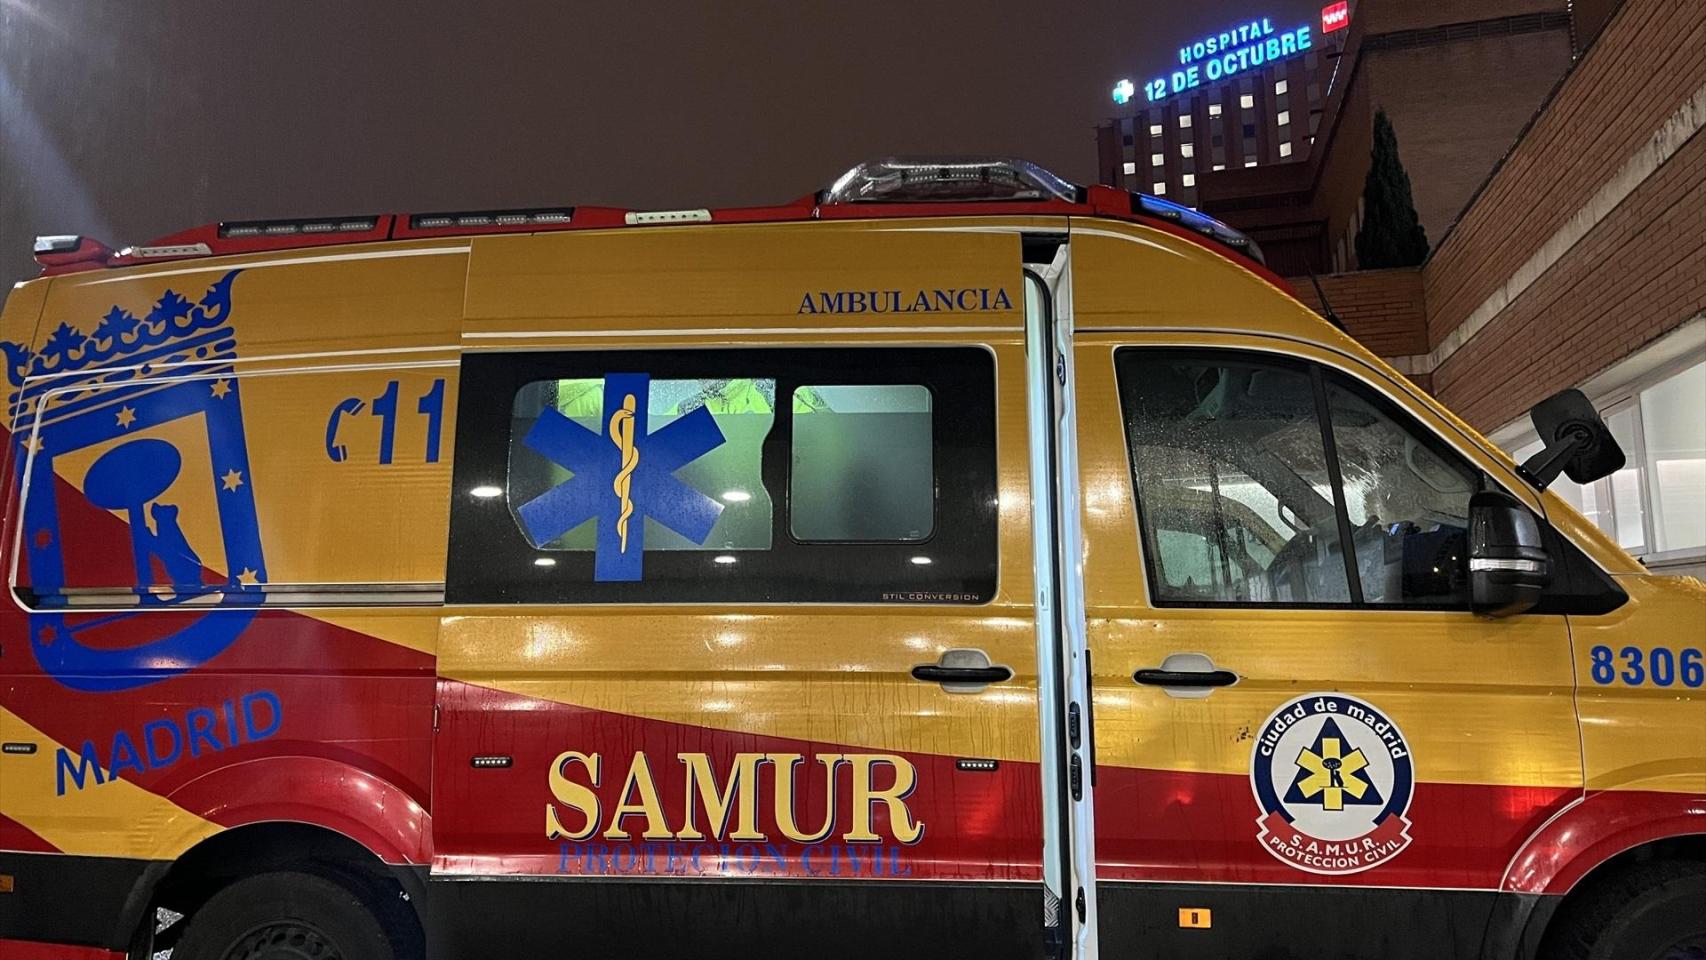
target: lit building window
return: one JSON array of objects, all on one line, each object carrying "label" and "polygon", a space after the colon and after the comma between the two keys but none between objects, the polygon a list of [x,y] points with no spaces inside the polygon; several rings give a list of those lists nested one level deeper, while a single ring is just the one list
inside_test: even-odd
[{"label": "lit building window", "polygon": [[1240,106],[1244,109],[1253,109],[1254,101],[1253,95],[1247,93],[1240,96]]},{"label": "lit building window", "polygon": [[1190,128],[1192,124],[1192,116],[1189,114],[1181,114],[1178,119],[1180,128]]},{"label": "lit building window", "polygon": [[1185,158],[1194,158],[1194,144],[1189,142],[1181,144],[1180,148],[1181,156]]},{"label": "lit building window", "polygon": [[1128,176],[1136,174],[1136,163],[1133,161],[1128,161],[1123,164],[1123,173]]},{"label": "lit building window", "polygon": [[1290,123],[1290,114],[1288,110],[1281,110],[1277,115],[1277,125],[1284,126]]},{"label": "lit building window", "polygon": [[1288,80],[1282,79],[1275,82],[1274,87],[1274,93],[1277,95],[1283,95],[1287,93],[1288,89]]},{"label": "lit building window", "polygon": [[1159,137],[1162,133],[1162,128],[1160,124],[1151,124],[1149,127],[1149,132],[1152,137]]},{"label": "lit building window", "polygon": [[1282,142],[1279,146],[1279,155],[1282,157],[1287,157],[1291,156],[1293,152],[1293,148],[1291,142]]},{"label": "lit building window", "polygon": [[[1597,402],[1604,420],[1626,455],[1626,466],[1610,476],[1581,487],[1562,476],[1550,487],[1631,553],[1643,558],[1648,564],[1696,560],[1706,555],[1706,465],[1706,425],[1698,416],[1698,399],[1706,390],[1706,362],[1701,362],[1659,381],[1621,389]],[[1519,463],[1542,448],[1540,440],[1531,440],[1512,451]]]},{"label": "lit building window", "polygon": [[1163,166],[1164,158],[1162,153],[1157,152],[1152,154],[1152,166]]},{"label": "lit building window", "polygon": [[1181,180],[1182,187],[1189,188],[1194,187],[1195,183],[1195,176],[1191,173],[1184,173]]},{"label": "lit building window", "polygon": [[1213,164],[1212,170],[1217,171],[1222,171],[1226,169],[1225,164],[1221,163]]},{"label": "lit building window", "polygon": [[1222,115],[1222,105],[1218,103],[1208,105],[1208,113],[1210,117],[1217,117]]},{"label": "lit building window", "polygon": [[1153,182],[1152,189],[1152,193],[1157,196],[1164,195],[1167,191],[1167,184],[1161,181]]},{"label": "lit building window", "polygon": [[1257,160],[1253,159],[1246,159],[1244,166],[1247,168],[1252,168],[1257,166],[1258,164]]}]

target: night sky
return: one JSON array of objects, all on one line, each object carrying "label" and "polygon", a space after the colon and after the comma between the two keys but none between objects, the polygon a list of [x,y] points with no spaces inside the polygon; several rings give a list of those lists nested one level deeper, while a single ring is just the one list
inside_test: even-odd
[{"label": "night sky", "polygon": [[929,3],[923,0],[559,3],[95,2],[91,0],[0,0],[0,279],[33,276],[28,243],[38,233],[87,232],[117,247],[211,220],[579,203],[661,208],[780,202],[814,190],[858,160],[893,153],[1024,155],[1082,183],[1096,177],[1094,125],[1115,110],[1107,92],[1123,76],[1138,84],[1174,62],[1179,44],[1256,15],[1296,24],[1317,22],[1321,1],[1254,0]]}]

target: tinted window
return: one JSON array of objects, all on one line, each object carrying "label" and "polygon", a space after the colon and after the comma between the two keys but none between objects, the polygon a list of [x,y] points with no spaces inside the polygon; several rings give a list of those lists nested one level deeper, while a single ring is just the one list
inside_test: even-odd
[{"label": "tinted window", "polygon": [[458,413],[447,598],[452,602],[667,602],[706,601],[983,602],[994,594],[996,563],[994,368],[988,351],[968,348],[887,348],[533,352],[474,354],[464,359]]},{"label": "tinted window", "polygon": [[[773,425],[776,381],[772,378],[733,377],[712,379],[649,380],[647,394],[647,425],[641,436],[663,434],[670,424],[702,407],[710,414],[723,442],[675,471],[674,476],[693,490],[704,492],[721,506],[703,544],[659,521],[643,514],[640,522],[630,516],[626,525],[644,522],[643,541],[645,550],[686,550],[712,548],[727,550],[769,549],[772,535],[772,503],[760,476],[762,446]],[[531,527],[518,512],[519,506],[531,503],[573,477],[573,471],[527,442],[540,417],[548,410],[611,442],[611,454],[619,454],[610,424],[603,422],[605,384],[602,377],[532,381],[516,392],[512,410],[506,500],[520,528],[534,547],[545,550],[596,550],[597,523],[591,515],[567,532]],[[549,540],[539,543],[534,537],[553,535]]]},{"label": "tinted window", "polygon": [[790,519],[793,536],[803,540],[877,541],[922,541],[932,532],[935,508],[931,394],[923,385],[816,385],[797,388],[792,397],[793,439],[790,479]]}]

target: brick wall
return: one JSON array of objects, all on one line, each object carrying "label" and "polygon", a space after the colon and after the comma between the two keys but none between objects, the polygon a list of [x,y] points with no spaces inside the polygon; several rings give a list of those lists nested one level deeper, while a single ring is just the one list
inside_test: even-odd
[{"label": "brick wall", "polygon": [[1370,33],[1384,33],[1480,20],[1488,18],[1540,13],[1563,13],[1570,5],[1564,0],[1425,0],[1362,0],[1355,5],[1354,15]]},{"label": "brick wall", "polygon": [[1513,419],[1552,392],[1579,383],[1706,308],[1706,135],[1698,135],[1478,334],[1434,371],[1433,388],[1439,399],[1477,427],[1490,430]]},{"label": "brick wall", "polygon": [[[1366,271],[1318,277],[1323,293],[1352,336],[1376,353],[1387,357],[1402,356],[1424,352],[1425,315],[1420,272],[1417,268]],[[1320,300],[1308,276],[1289,280],[1300,302],[1322,313]]]},{"label": "brick wall", "polygon": [[1393,124],[1403,162],[1412,175],[1414,203],[1431,244],[1438,242],[1570,65],[1571,50],[1567,29],[1551,30],[1440,43],[1423,47],[1375,50],[1368,54],[1367,78],[1373,107],[1385,109]]},{"label": "brick wall", "polygon": [[[1626,0],[1422,271],[1429,348],[1440,345],[1607,184],[1626,169],[1625,165],[1706,83],[1706,25],[1697,0]],[[1433,388],[1443,401],[1481,428],[1492,428],[1518,416],[1530,404],[1615,362],[1706,307],[1706,136],[1696,133],[1471,339],[1434,370]]]}]

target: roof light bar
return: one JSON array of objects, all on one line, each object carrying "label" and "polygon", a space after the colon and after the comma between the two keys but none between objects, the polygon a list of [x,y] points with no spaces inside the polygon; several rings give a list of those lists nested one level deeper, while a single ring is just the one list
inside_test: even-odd
[{"label": "roof light bar", "polygon": [[1188,207],[1147,194],[1133,194],[1134,212],[1169,221],[1251,257],[1259,262],[1265,262],[1259,247],[1251,238],[1219,221]]},{"label": "roof light bar", "polygon": [[281,220],[226,222],[219,224],[218,237],[232,239],[258,237],[274,237],[304,234],[352,233],[373,231],[377,225],[377,217],[359,218],[317,218],[309,220]]},{"label": "roof light bar", "polygon": [[1081,202],[1083,189],[1039,166],[1021,159],[988,157],[946,158],[917,158],[893,157],[859,164],[846,172],[819,198],[822,204],[885,202],[896,203],[994,201],[1039,201],[1058,200],[1074,203]]},{"label": "roof light bar", "polygon": [[411,215],[408,226],[412,229],[444,229],[500,226],[563,225],[571,222],[574,208],[540,208],[493,211],[476,211],[431,213]]}]

